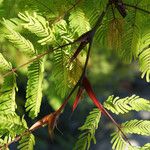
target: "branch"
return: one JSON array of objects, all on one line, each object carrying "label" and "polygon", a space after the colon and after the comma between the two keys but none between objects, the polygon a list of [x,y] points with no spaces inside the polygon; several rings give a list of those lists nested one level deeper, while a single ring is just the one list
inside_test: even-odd
[{"label": "branch", "polygon": [[[67,104],[70,98],[74,92],[81,83],[85,74],[89,58],[92,44],[94,36],[95,33],[98,27],[98,25],[100,26],[107,10],[108,8],[108,4],[107,7],[106,11],[103,11],[97,21],[95,26],[89,31],[83,34],[78,38],[74,41],[70,43],[60,46],[59,47],[54,49],[48,50],[45,52],[36,56],[36,58],[34,58],[18,67],[13,69],[9,72],[4,75],[3,77],[10,75],[12,73],[17,71],[17,69],[22,67],[38,59],[39,59],[47,54],[56,50],[60,48],[66,47],[66,46],[74,44],[76,42],[82,42],[86,40],[88,40],[87,44],[89,44],[87,55],[83,69],[83,71],[80,77],[80,78],[69,94],[64,101],[60,108],[56,111],[50,114],[45,116],[34,124],[26,131],[20,135],[16,136],[15,139],[6,144],[1,147],[0,148],[7,147],[11,144],[18,141],[24,136],[31,133],[39,128],[43,127],[43,125],[47,125],[45,124],[52,125],[50,124],[51,122],[49,121],[57,121],[54,119],[57,119]],[[55,125],[54,123],[52,127],[56,126]]]},{"label": "branch", "polygon": [[65,44],[53,49],[48,50],[43,53],[40,54],[35,56],[35,58],[31,59],[25,63],[15,68],[14,68],[10,71],[3,75],[2,76],[2,77],[6,77],[6,76],[10,75],[15,72],[19,69],[37,60],[50,53],[53,52],[58,49],[63,48],[70,45],[75,44],[73,43],[77,42],[77,39],[76,41]]},{"label": "branch", "polygon": [[142,8],[140,8],[136,6],[125,3],[123,3],[125,6],[139,10],[145,13],[150,14],[150,11],[146,10]]}]

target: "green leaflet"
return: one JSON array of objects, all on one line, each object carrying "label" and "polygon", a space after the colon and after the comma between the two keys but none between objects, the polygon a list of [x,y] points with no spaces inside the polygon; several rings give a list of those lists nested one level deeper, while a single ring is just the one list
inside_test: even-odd
[{"label": "green leaflet", "polygon": [[[4,78],[4,81],[0,90],[0,114],[8,114],[12,113],[11,114],[15,113],[15,110],[17,106],[16,107],[15,98],[17,85],[16,84],[16,77],[14,73]],[[10,71],[12,69],[11,64],[7,62],[5,58],[3,57],[1,53],[0,54],[0,68],[1,72],[5,72],[6,74],[6,71]]]},{"label": "green leaflet", "polygon": [[0,91],[0,114],[6,114],[15,113],[15,111],[16,107],[17,107],[15,102],[16,88],[16,79],[14,74],[13,74],[9,76],[7,76],[4,80],[4,82]]},{"label": "green leaflet", "polygon": [[3,56],[1,52],[0,54],[0,73],[4,73],[11,70],[12,69],[11,64],[7,62],[5,58]]},{"label": "green leaflet", "polygon": [[25,121],[22,117],[22,119],[18,116],[15,114],[4,114],[2,115],[1,113],[0,118],[0,132],[1,134],[3,130],[3,134],[6,133],[7,133],[13,137],[17,136],[16,135],[21,133],[27,129],[27,126]]},{"label": "green leaflet", "polygon": [[134,110],[136,111],[140,111],[144,110],[146,111],[150,111],[150,102],[147,100],[143,98],[138,97],[140,96],[132,95],[131,97],[127,97],[123,98],[115,97],[114,99],[114,96],[109,96],[108,98],[104,103],[104,107],[116,114],[124,114],[129,112],[130,111]]},{"label": "green leaflet", "polygon": [[129,121],[128,121],[124,123],[122,123],[123,129],[124,132],[128,134],[128,133],[131,134],[138,134],[148,136],[150,136],[150,131],[149,133],[150,129],[150,121],[146,120],[135,120],[137,119]]},{"label": "green leaflet", "polygon": [[[54,51],[53,56],[54,56],[53,59],[54,66],[53,71],[54,82],[56,86],[57,93],[62,97],[64,97],[68,91],[69,87],[69,75],[70,71],[68,67],[68,61],[71,56],[72,52],[73,54],[72,47],[73,46],[68,46],[68,47],[63,49],[59,49],[56,51]],[[61,43],[65,44],[71,42],[73,42],[73,34],[68,28],[68,26],[65,20],[62,20],[58,22],[53,26],[53,30],[55,31],[55,35],[57,43],[56,43],[59,47],[59,43]]]},{"label": "green leaflet", "polygon": [[130,144],[126,142],[121,135],[121,133],[119,132],[115,132],[111,134],[111,136],[112,140],[111,138],[112,148],[114,150],[125,150],[127,148],[129,150],[140,150],[136,147],[132,147],[134,146],[128,145]]},{"label": "green leaflet", "polygon": [[6,33],[6,36],[5,36],[15,47],[19,49],[19,51],[20,51],[27,55],[32,56],[35,54],[34,46],[33,45],[30,41],[25,38],[19,33],[17,32],[13,29],[11,27],[12,22],[7,20],[4,20],[4,25],[8,30],[10,32]]},{"label": "green leaflet", "polygon": [[35,118],[38,114],[40,111],[41,102],[42,98],[42,83],[43,79],[44,65],[43,59],[39,59],[41,60],[37,60],[31,64],[28,68],[28,80],[26,94],[26,98],[27,98],[25,106],[26,107],[26,111],[29,111],[29,115],[31,118]]},{"label": "green leaflet", "polygon": [[[118,114],[122,114],[127,113],[132,110],[134,110],[138,111],[143,110],[150,111],[150,105],[149,101],[146,100],[137,96],[133,95],[133,96],[120,99],[118,98],[120,97],[113,98],[115,97],[111,96],[105,101],[104,106],[106,108],[112,111],[113,113]],[[96,119],[96,117],[98,117],[97,111],[99,111],[96,108],[94,112],[93,110],[87,118],[83,126],[78,129],[82,131],[86,131],[79,135],[79,137],[75,145],[75,150],[77,149],[88,150],[90,145],[90,141],[95,139],[94,135],[97,128],[95,125],[96,122],[100,120]],[[150,121],[146,120],[138,120],[134,119],[136,120],[131,120],[121,124],[121,128],[124,133],[127,134],[137,134],[146,136],[150,136]],[[111,138],[112,148],[114,150],[126,150],[124,149],[133,150],[147,150],[150,148],[150,144],[148,143],[141,147],[132,146],[127,142],[126,142],[122,136],[122,133],[116,131],[111,134]],[[94,129],[93,127],[95,127],[95,131]],[[94,118],[95,116],[95,120]]]},{"label": "green leaflet", "polygon": [[144,78],[146,75],[146,81],[149,82],[150,82],[150,33],[146,33],[145,36],[144,34],[139,43],[139,44],[137,56],[139,60],[139,64],[140,70],[142,73],[141,77]]},{"label": "green leaflet", "polygon": [[[149,132],[150,128],[150,121],[146,120],[131,120],[121,124],[122,128],[124,133],[126,134],[130,133],[131,134],[137,134],[149,136],[150,134]],[[124,140],[121,133],[117,131],[111,134],[112,139],[111,141],[112,145],[112,149],[115,150],[126,150],[124,149],[133,150],[148,150],[150,147],[150,143],[148,143],[141,147],[132,146]]]},{"label": "green leaflet", "polygon": [[2,146],[2,149],[3,150],[3,149],[6,150],[4,144],[6,144],[13,140],[16,136],[21,134],[22,133],[27,129],[27,125],[25,120],[23,119],[25,118],[21,118],[15,114],[4,114],[2,115],[1,113],[0,118],[0,138],[1,136],[0,141],[0,146]]},{"label": "green leaflet", "polygon": [[84,13],[82,9],[74,9],[71,13],[69,18],[69,22],[70,26],[72,29],[73,30],[79,34],[77,35],[80,35],[90,30],[90,26],[89,22]]},{"label": "green leaflet", "polygon": [[[15,112],[17,106],[15,101],[16,89],[17,89],[16,82],[16,77],[14,73],[13,73],[10,75],[5,77],[4,80],[4,81],[0,90],[0,137],[3,139],[0,139],[0,146],[1,146],[8,142],[18,134],[20,134],[27,129],[27,125],[23,117],[22,120]],[[1,70],[5,72],[11,70],[11,64],[8,63],[2,55],[0,52],[0,66]]]},{"label": "green leaflet", "polygon": [[24,136],[23,136],[19,142],[19,144],[17,148],[20,150],[33,150],[34,144],[35,146],[35,142],[34,135],[32,134],[28,134]]},{"label": "green leaflet", "polygon": [[69,86],[68,85],[68,69],[65,62],[67,62],[67,56],[68,56],[64,50],[63,49],[59,49],[55,52],[54,53],[54,63],[55,67],[53,72],[54,80],[55,78],[56,89],[58,94],[62,96],[60,97],[64,97],[68,91]]},{"label": "green leaflet", "polygon": [[129,12],[126,18],[124,26],[124,31],[122,39],[122,46],[120,51],[121,55],[121,57],[126,63],[130,63],[132,60],[134,56],[135,59],[136,55],[137,45],[140,35],[140,31],[139,26],[137,23],[137,10],[135,9],[136,10],[129,11]]},{"label": "green leaflet", "polygon": [[34,12],[33,16],[29,15],[27,11],[25,14],[21,13],[18,14],[18,17],[24,21],[26,23],[22,23],[23,27],[27,29],[31,32],[35,34],[42,39],[38,40],[38,44],[39,43],[42,45],[49,44],[53,42],[54,38],[51,28],[49,26],[48,20],[47,22],[46,19],[41,16],[40,16],[35,13]]},{"label": "green leaflet", "polygon": [[82,132],[78,138],[77,142],[75,143],[74,150],[88,150],[90,148],[90,144],[93,139],[94,144],[95,142],[96,144],[95,133],[95,132],[98,127],[99,122],[101,117],[101,111],[100,113],[99,109],[96,108],[92,110],[87,117],[85,122],[84,125],[83,125],[78,129]]}]

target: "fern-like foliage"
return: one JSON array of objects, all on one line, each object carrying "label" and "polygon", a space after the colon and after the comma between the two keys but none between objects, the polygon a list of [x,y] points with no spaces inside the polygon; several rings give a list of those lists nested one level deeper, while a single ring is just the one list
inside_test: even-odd
[{"label": "fern-like foliage", "polygon": [[0,70],[1,72],[0,73],[6,73],[6,72],[11,70],[12,68],[11,64],[7,62],[5,58],[3,56],[1,52],[0,55]]},{"label": "fern-like foliage", "polygon": [[[56,85],[56,89],[58,94],[62,96],[60,97],[64,97],[68,91],[69,87],[71,87],[76,83],[80,76],[82,71],[80,62],[79,61],[75,61],[72,63],[68,65],[70,57],[71,57],[74,52],[73,50],[76,49],[72,46],[68,46],[67,48],[59,49],[53,53],[54,58],[53,60],[54,64],[53,75],[55,80],[54,81]],[[65,20],[60,20],[60,21],[56,23],[53,27],[53,29],[55,32],[55,37],[57,42],[56,44],[58,47],[60,42],[61,43],[65,44],[71,42],[73,42],[74,38],[74,33],[71,32]]]},{"label": "fern-like foliage", "polygon": [[[150,134],[149,129],[150,131],[150,121],[144,120],[131,120],[126,122],[121,125],[122,127],[123,132],[127,134],[129,133],[132,134],[137,134],[149,136]],[[133,150],[148,150],[150,148],[150,144],[148,143],[141,147],[132,146],[124,140],[121,133],[119,132],[115,132],[111,134],[112,138],[111,143],[113,144],[112,147],[113,150],[126,150],[124,149]]]},{"label": "fern-like foliage", "polygon": [[25,105],[26,109],[26,111],[29,111],[29,116],[32,118],[36,117],[38,114],[40,110],[40,108],[42,97],[42,84],[43,78],[44,64],[43,59],[39,59],[41,60],[38,60],[32,63],[28,68],[28,81],[27,85],[26,96],[27,100]]},{"label": "fern-like foliage", "polygon": [[150,33],[148,33],[144,35],[143,34],[142,38],[139,43],[138,54],[137,52],[138,56],[140,69],[142,73],[142,76],[140,77],[144,78],[145,75],[146,77],[146,81],[149,82],[150,82]]},{"label": "fern-like foliage", "polygon": [[9,32],[6,34],[6,38],[18,49],[25,54],[30,55],[28,56],[33,56],[35,54],[35,50],[33,45],[30,41],[25,38],[19,33],[12,29],[11,26],[12,22],[11,22],[7,20],[7,22],[5,19],[4,24],[6,28],[7,28]]},{"label": "fern-like foliage", "polygon": [[42,44],[40,45],[50,44],[54,39],[54,38],[51,28],[50,29],[48,21],[44,20],[46,19],[44,18],[43,17],[38,15],[35,13],[34,12],[33,16],[29,15],[30,14],[26,12],[25,14],[21,13],[18,14],[19,18],[25,22],[21,24],[23,25],[23,27],[27,29],[31,32],[35,34],[40,38],[42,39],[38,40],[38,43]]},{"label": "fern-like foliage", "polygon": [[20,139],[19,144],[17,148],[20,150],[33,150],[33,147],[35,143],[34,135],[32,134],[28,134],[24,136],[23,136],[21,140]]},{"label": "fern-like foliage", "polygon": [[126,142],[121,135],[121,133],[119,132],[115,132],[111,134],[112,140],[111,141],[112,145],[112,149],[115,150],[126,150],[124,149],[133,150],[137,150],[137,148],[135,147],[130,146],[129,143]]},{"label": "fern-like foliage", "polygon": [[[17,134],[19,135],[27,129],[27,125],[24,119],[25,118],[20,118],[15,112],[17,106],[16,105],[15,98],[17,86],[16,83],[16,77],[14,73],[4,78],[4,81],[0,90],[0,146],[1,146],[12,140]],[[0,52],[0,65],[1,71],[2,73],[6,73],[6,71],[10,71],[12,68],[11,64],[6,61],[6,60]]]},{"label": "fern-like foliage", "polygon": [[65,62],[67,61],[67,55],[65,51],[66,50],[60,49],[58,50],[54,53],[54,60],[55,68],[53,74],[53,75],[55,79],[56,89],[58,94],[62,96],[60,97],[64,97],[68,91],[68,72],[69,74],[68,69]]},{"label": "fern-like foliage", "polygon": [[0,133],[7,134],[11,135],[11,137],[14,137],[18,134],[20,134],[27,129],[27,126],[25,121],[22,117],[22,119],[18,116],[15,114],[6,114],[2,115],[1,113],[0,118]]},{"label": "fern-like foliage", "polygon": [[139,38],[140,34],[139,27],[137,23],[137,10],[135,9],[136,10],[129,11],[129,12],[126,18],[124,26],[125,30],[124,28],[124,33],[122,39],[123,39],[122,44],[122,48],[120,50],[121,56],[124,61],[128,63],[132,61],[133,57],[135,58],[136,54],[137,45]]},{"label": "fern-like foliage", "polygon": [[150,125],[150,121],[144,120],[135,120],[137,119],[129,121],[128,121],[122,124],[123,130],[125,133],[136,134],[145,135],[146,136],[150,136],[150,131],[149,133]]},{"label": "fern-like foliage", "polygon": [[88,150],[90,148],[90,144],[93,139],[94,144],[95,142],[96,144],[96,140],[94,134],[95,136],[95,132],[98,127],[99,122],[100,120],[101,114],[99,110],[97,109],[93,109],[89,114],[87,117],[85,122],[84,125],[79,128],[80,131],[82,132],[78,138],[78,139],[75,145],[74,150]]},{"label": "fern-like foliage", "polygon": [[71,12],[69,19],[69,23],[72,29],[76,31],[75,32],[79,33],[77,34],[79,35],[84,34],[82,33],[86,33],[85,32],[90,30],[90,26],[89,22],[84,13],[82,9],[73,9],[75,10]]},{"label": "fern-like foliage", "polygon": [[[119,97],[114,98],[114,96],[110,96],[104,103],[104,107],[110,110],[114,113],[118,115],[119,114],[123,114],[127,113],[132,110],[140,111],[143,110],[150,111],[150,105],[149,101],[134,95],[130,96],[132,97],[128,97],[120,99]],[[124,133],[124,134],[128,135],[129,134],[137,134],[145,136],[150,136],[150,121],[146,120],[139,120],[135,119],[133,120],[127,121],[121,124],[121,128]],[[148,143],[141,147],[134,146],[130,145],[127,141],[125,141],[123,136],[121,132],[120,131],[116,131],[111,134],[111,138],[112,148],[114,150],[146,150],[144,149],[148,150],[150,148],[150,144]],[[89,136],[88,132],[83,132],[79,137],[77,142],[76,143],[75,148],[77,149],[81,149],[85,150],[89,149],[89,145],[92,138],[90,137]],[[93,119],[95,115],[96,118],[98,111],[96,108],[95,111],[92,111],[92,116],[91,118],[91,113],[87,118],[87,119],[84,124],[81,128],[79,128],[81,131],[89,127],[90,130],[92,125],[90,124],[92,121],[95,126],[95,122]],[[95,132],[95,130],[98,128],[95,128],[93,136],[94,136]],[[99,121],[96,119],[95,119],[95,120]]]},{"label": "fern-like foliage", "polygon": [[[15,74],[11,74],[13,75],[8,76],[5,78],[2,86],[0,90],[0,114],[6,114],[15,113],[16,105],[15,101],[16,87],[17,89],[16,83],[16,79]],[[6,61],[6,60],[0,52],[0,68],[2,73],[5,73],[6,71],[10,71],[12,68],[11,64]]]},{"label": "fern-like foliage", "polygon": [[14,113],[16,108],[17,107],[15,102],[16,88],[16,79],[14,74],[10,76],[9,76],[4,79],[4,82],[0,91],[0,112],[1,114],[5,114]]},{"label": "fern-like foliage", "polygon": [[143,98],[138,97],[140,96],[133,95],[130,97],[121,98],[121,99],[118,97],[111,96],[109,97],[108,98],[104,103],[104,107],[116,114],[123,114],[127,113],[132,110],[139,111],[143,110],[148,111],[150,111],[150,102],[147,100]]},{"label": "fern-like foliage", "polygon": [[83,5],[82,3],[81,9],[83,9],[85,15],[88,19],[89,23],[90,23],[91,27],[94,26],[95,22],[96,24],[96,20],[97,20],[99,15],[103,10],[106,6],[108,2],[108,0],[98,1],[100,0],[96,0],[94,1],[83,1]]}]

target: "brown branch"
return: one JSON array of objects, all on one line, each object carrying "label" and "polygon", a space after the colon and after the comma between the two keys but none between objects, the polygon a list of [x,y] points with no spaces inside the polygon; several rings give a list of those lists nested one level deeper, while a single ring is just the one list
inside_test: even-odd
[{"label": "brown branch", "polygon": [[31,59],[25,63],[17,67],[12,69],[8,72],[5,74],[1,76],[4,77],[5,77],[15,72],[19,69],[37,60],[50,53],[55,51],[56,50],[61,49],[59,48],[64,48],[65,47],[73,44],[79,40],[75,40],[74,42],[71,42],[60,46],[56,48],[45,51],[45,52],[35,56],[35,58]]},{"label": "brown branch", "polygon": [[19,69],[33,62],[34,61],[35,61],[46,55],[52,51],[47,50],[49,51],[47,51],[43,53],[38,55],[34,58],[19,66],[15,68],[11,69],[12,70],[8,72],[1,77],[5,77],[15,72]]}]

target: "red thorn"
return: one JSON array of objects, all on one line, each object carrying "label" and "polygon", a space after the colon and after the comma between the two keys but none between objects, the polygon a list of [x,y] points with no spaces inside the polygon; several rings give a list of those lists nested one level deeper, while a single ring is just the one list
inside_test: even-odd
[{"label": "red thorn", "polygon": [[76,108],[80,100],[80,98],[84,90],[82,87],[79,87],[75,100],[73,104],[72,111],[73,113]]},{"label": "red thorn", "polygon": [[99,108],[102,113],[106,115],[106,113],[103,106],[102,105],[98,100],[96,97],[94,92],[88,79],[86,78],[88,77],[84,77],[82,83],[83,81],[83,85],[85,89],[87,92],[87,93],[95,105]]}]

